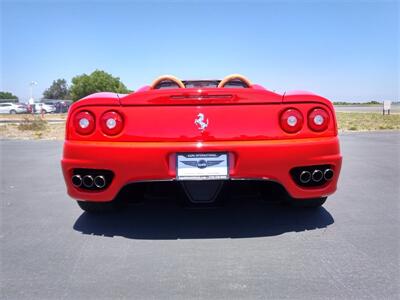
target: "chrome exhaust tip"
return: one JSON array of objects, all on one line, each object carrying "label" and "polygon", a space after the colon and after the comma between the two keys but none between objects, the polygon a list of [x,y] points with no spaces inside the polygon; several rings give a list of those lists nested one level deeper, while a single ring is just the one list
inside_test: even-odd
[{"label": "chrome exhaust tip", "polygon": [[94,180],[94,185],[98,188],[104,188],[106,184],[106,180],[105,180],[104,176],[98,175],[100,176],[96,176]]},{"label": "chrome exhaust tip", "polygon": [[73,175],[71,179],[72,183],[75,187],[80,187],[82,184],[82,177],[79,175]]},{"label": "chrome exhaust tip", "polygon": [[323,178],[324,176],[322,171],[320,170],[314,170],[312,174],[312,180],[315,182],[320,182]]},{"label": "chrome exhaust tip", "polygon": [[328,181],[332,179],[334,175],[334,173],[332,169],[326,169],[324,172],[324,179]]},{"label": "chrome exhaust tip", "polygon": [[311,173],[308,171],[302,171],[299,177],[300,182],[304,184],[309,183],[311,179]]},{"label": "chrome exhaust tip", "polygon": [[82,182],[83,182],[84,187],[89,188],[93,186],[94,181],[92,176],[90,175],[85,175],[83,178]]}]

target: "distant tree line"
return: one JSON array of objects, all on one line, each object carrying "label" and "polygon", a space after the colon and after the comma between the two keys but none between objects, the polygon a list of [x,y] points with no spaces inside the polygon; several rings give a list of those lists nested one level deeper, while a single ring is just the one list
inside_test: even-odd
[{"label": "distant tree line", "polygon": [[60,79],[54,80],[51,86],[43,92],[43,97],[47,99],[66,99],[75,101],[96,92],[130,93],[131,91],[121,82],[119,77],[114,77],[110,74],[101,70],[96,70],[89,75],[85,74],[79,75],[72,78],[72,85],[68,86],[66,79]]},{"label": "distant tree line", "polygon": [[[115,77],[104,71],[100,70],[96,70],[89,75],[85,74],[78,75],[72,78],[72,83],[70,86],[65,79],[58,79],[53,81],[50,87],[43,92],[43,98],[48,99],[67,100],[71,100],[75,101],[97,92],[110,92],[126,94],[131,92],[121,81],[119,77]],[[335,105],[368,104],[382,104],[382,102],[372,101],[360,103],[361,102],[350,102],[338,101],[332,103]],[[18,97],[9,92],[2,91],[0,94],[0,100],[5,99],[18,101]]]},{"label": "distant tree line", "polygon": [[64,79],[56,79],[58,80],[54,80],[50,87],[46,89],[43,93],[43,98],[48,99],[56,99],[69,100],[71,99],[70,90],[68,86],[67,81]]},{"label": "distant tree line", "polygon": [[357,105],[361,104],[370,105],[382,104],[383,102],[374,101],[362,102],[347,102],[341,101],[337,101],[332,103],[335,105]]},{"label": "distant tree line", "polygon": [[10,99],[12,99],[16,101],[18,100],[18,97],[9,92],[0,91],[0,99],[12,100]]},{"label": "distant tree line", "polygon": [[[71,100],[75,101],[94,93],[99,92],[110,92],[127,94],[132,92],[122,83],[119,77],[114,77],[110,74],[101,70],[96,70],[88,75],[86,74],[78,75],[72,78],[72,83],[70,87],[65,79],[58,79],[53,81],[50,87],[43,92],[43,98],[47,99],[64,100]],[[2,99],[18,101],[18,97],[9,92],[0,91],[0,103]]]}]

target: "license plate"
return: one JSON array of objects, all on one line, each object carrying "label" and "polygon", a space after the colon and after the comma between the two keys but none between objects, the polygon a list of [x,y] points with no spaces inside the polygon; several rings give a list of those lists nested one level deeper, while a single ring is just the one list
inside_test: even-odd
[{"label": "license plate", "polygon": [[228,157],[227,153],[177,153],[177,180],[213,180],[226,179],[229,177],[228,168]]}]

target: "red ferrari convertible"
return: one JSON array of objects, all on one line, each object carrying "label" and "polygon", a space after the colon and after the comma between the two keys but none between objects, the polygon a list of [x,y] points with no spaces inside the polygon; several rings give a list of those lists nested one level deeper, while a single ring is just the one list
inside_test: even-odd
[{"label": "red ferrari convertible", "polygon": [[252,184],[263,192],[277,190],[282,191],[289,203],[306,207],[320,207],[329,195],[335,192],[342,163],[334,109],[330,101],[318,95],[301,91],[278,94],[250,82],[246,77],[236,74],[220,80],[182,80],[168,75],[157,78],[152,84],[127,95],[108,93],[95,93],[72,104],[68,114],[62,164],[63,173],[69,195],[76,200],[83,210],[93,212],[110,210],[116,207],[123,191],[130,188],[135,190],[134,197],[141,197],[139,191],[145,192],[151,190],[164,194],[173,186],[180,195],[191,203],[202,205],[215,202],[236,186]]}]

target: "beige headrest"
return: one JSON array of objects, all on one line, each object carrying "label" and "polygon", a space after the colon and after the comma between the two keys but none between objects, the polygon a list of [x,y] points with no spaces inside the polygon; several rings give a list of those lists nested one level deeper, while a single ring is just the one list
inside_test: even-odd
[{"label": "beige headrest", "polygon": [[238,74],[232,74],[227,76],[219,83],[218,88],[222,88],[229,82],[233,80],[238,79],[240,80],[250,87],[252,84],[249,79],[242,75]]},{"label": "beige headrest", "polygon": [[153,90],[160,82],[165,81],[171,81],[175,83],[181,88],[185,88],[185,87],[182,81],[176,77],[172,75],[162,75],[154,80],[150,86]]}]

